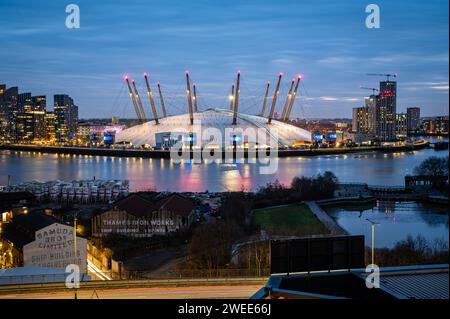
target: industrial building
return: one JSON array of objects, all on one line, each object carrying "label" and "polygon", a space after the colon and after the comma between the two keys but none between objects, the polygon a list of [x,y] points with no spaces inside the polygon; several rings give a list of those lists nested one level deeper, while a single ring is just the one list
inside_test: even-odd
[{"label": "industrial building", "polygon": [[134,238],[142,238],[151,237],[155,235],[165,235],[188,230],[194,221],[195,213],[195,204],[178,194],[174,194],[159,200],[151,200],[138,194],[133,194],[113,204],[113,208],[98,214],[92,218],[92,237],[101,237],[113,234],[117,234]]}]

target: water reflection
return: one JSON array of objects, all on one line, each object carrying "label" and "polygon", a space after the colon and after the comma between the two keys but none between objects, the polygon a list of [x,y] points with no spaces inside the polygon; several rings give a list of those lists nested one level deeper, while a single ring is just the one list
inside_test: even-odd
[{"label": "water reflection", "polygon": [[376,247],[391,247],[397,242],[404,239],[409,235],[415,237],[419,234],[423,236],[431,243],[437,240],[442,240],[448,243],[449,239],[449,234],[448,215],[446,206],[426,204],[415,202],[403,202],[379,201],[376,205],[371,207],[365,206],[353,206],[329,207],[325,209],[337,222],[342,227],[347,230],[350,234],[361,234],[365,235],[366,241],[366,245],[370,245],[371,231],[370,225],[366,219],[374,220],[379,223],[376,228]]},{"label": "water reflection", "polygon": [[363,182],[373,185],[404,185],[404,175],[410,173],[419,162],[432,155],[439,156],[448,156],[448,150],[436,151],[429,149],[420,151],[385,154],[373,152],[357,154],[334,155],[317,157],[296,157],[276,159],[278,168],[275,174],[265,175],[260,174],[259,164],[232,163],[228,164],[199,164],[183,163],[177,164],[172,161],[163,159],[129,158],[45,154],[29,152],[0,151],[0,185],[6,184],[8,175],[12,175],[13,183],[24,181],[35,180],[43,181],[56,179],[67,180],[89,178],[116,179],[128,179],[133,190],[148,189],[182,191],[238,191],[242,189],[253,190],[277,179],[283,184],[289,185],[294,176],[311,176],[330,170],[334,172],[342,182]]}]

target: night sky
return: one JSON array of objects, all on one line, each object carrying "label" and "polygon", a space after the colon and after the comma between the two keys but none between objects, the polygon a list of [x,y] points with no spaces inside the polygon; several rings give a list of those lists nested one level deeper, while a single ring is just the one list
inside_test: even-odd
[{"label": "night sky", "polygon": [[[293,112],[294,117],[318,118],[351,117],[351,108],[363,105],[363,99],[370,91],[361,90],[360,86],[377,87],[382,77],[369,77],[365,73],[398,73],[398,112],[405,111],[408,106],[420,106],[424,116],[448,114],[449,76],[448,72],[449,56],[449,0],[405,1],[393,0],[355,1],[274,1],[211,1],[172,0],[156,1],[92,1],[61,1],[0,0],[0,83],[19,87],[20,92],[31,92],[35,95],[47,95],[49,107],[53,102],[53,94],[66,93],[72,96],[79,107],[80,117],[135,117],[123,80],[124,73],[135,79],[141,91],[148,112],[149,108],[144,89],[143,72],[149,72],[152,87],[156,91],[156,82],[160,80],[170,114],[186,112],[184,72],[189,68],[192,79],[197,85],[200,108],[212,107],[227,108],[228,95],[237,70],[241,71],[242,78],[240,112],[256,113],[260,110],[266,82],[270,80],[274,88],[278,72],[285,74],[281,93],[283,97],[276,107],[280,110],[291,79],[301,72],[304,79],[300,97]],[[370,3],[377,3],[381,9],[381,29],[367,29],[365,25],[365,6]],[[67,30],[65,6],[71,3],[78,4],[81,12],[81,28]]]}]

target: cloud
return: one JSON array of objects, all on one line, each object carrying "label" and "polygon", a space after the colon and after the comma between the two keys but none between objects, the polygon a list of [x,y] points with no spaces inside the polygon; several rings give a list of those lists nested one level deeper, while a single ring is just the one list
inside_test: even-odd
[{"label": "cloud", "polygon": [[295,62],[291,59],[285,58],[277,58],[279,59],[275,59],[271,61],[272,63],[277,64],[290,64]]},{"label": "cloud", "polygon": [[348,63],[353,62],[358,60],[358,58],[349,56],[333,56],[329,57],[323,58],[317,61],[321,64],[331,65],[344,63]]},{"label": "cloud", "polygon": [[336,97],[327,96],[324,96],[320,97],[321,100],[326,101],[335,101],[340,100]]},{"label": "cloud", "polygon": [[433,86],[429,87],[432,89],[437,90],[447,90],[448,92],[449,88],[449,85],[447,84],[447,85]]}]

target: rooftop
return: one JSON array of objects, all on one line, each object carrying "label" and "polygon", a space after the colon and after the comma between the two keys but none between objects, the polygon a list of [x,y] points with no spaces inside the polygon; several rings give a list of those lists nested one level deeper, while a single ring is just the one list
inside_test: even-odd
[{"label": "rooftop", "polygon": [[429,265],[388,267],[380,269],[380,288],[367,289],[365,281],[368,274],[364,269],[356,269],[349,271],[317,272],[286,275],[271,275],[265,287],[259,290],[252,298],[256,299],[269,298],[287,298],[296,299],[300,298],[315,299],[378,299],[449,299],[449,264],[439,264],[437,265]]},{"label": "rooftop", "polygon": [[36,211],[31,211],[30,213],[18,215],[13,218],[11,223],[6,224],[4,229],[3,238],[13,243],[18,249],[22,249],[24,245],[25,245],[35,240],[35,232],[58,221],[55,218]]},{"label": "rooftop", "polygon": [[174,213],[183,217],[187,217],[195,208],[195,204],[189,200],[178,194],[173,194],[167,197],[156,202],[150,200],[139,194],[132,194],[127,197],[117,202],[114,206],[121,210],[123,210],[132,215],[139,217],[147,216],[155,211],[163,209]]}]

